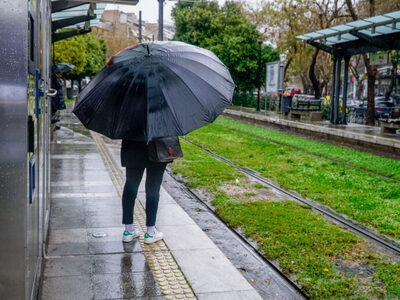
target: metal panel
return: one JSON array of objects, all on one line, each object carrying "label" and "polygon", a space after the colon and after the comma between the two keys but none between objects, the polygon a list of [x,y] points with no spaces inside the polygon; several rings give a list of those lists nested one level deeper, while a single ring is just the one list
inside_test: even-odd
[{"label": "metal panel", "polygon": [[0,299],[25,299],[25,244],[27,189],[27,73],[28,66],[27,59],[27,49],[28,9],[26,0],[2,0],[0,4],[0,35],[3,41],[8,41],[1,43],[0,68],[0,128],[1,132],[0,139],[0,266]]}]

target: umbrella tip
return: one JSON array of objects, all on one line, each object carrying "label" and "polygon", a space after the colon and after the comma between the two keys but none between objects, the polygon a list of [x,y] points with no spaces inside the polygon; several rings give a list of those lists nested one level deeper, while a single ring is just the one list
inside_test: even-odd
[{"label": "umbrella tip", "polygon": [[150,54],[151,56],[150,51],[148,43],[146,46],[147,50],[147,56],[150,56]]}]

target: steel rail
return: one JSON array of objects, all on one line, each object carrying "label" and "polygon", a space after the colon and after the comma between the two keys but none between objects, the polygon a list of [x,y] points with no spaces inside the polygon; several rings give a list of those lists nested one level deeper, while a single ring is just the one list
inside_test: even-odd
[{"label": "steel rail", "polygon": [[330,212],[327,208],[320,204],[319,204],[312,200],[301,197],[289,191],[270,181],[253,170],[248,168],[242,167],[208,149],[186,138],[182,139],[205,151],[220,161],[232,166],[236,169],[259,182],[259,183],[277,190],[299,203],[312,207],[316,211],[324,216],[328,217],[337,223],[343,225],[359,235],[369,239],[384,248],[389,249],[397,254],[400,254],[400,245],[394,241],[390,241],[386,238],[382,237],[366,228],[362,228],[360,224],[355,224],[354,221],[346,219],[333,212]]},{"label": "steel rail", "polygon": [[[285,143],[274,141],[270,139],[263,137],[258,136],[255,134],[249,133],[239,129],[233,128],[229,128],[230,130],[238,132],[262,141],[264,141],[272,144],[281,145],[300,152],[313,156],[320,158],[340,164],[368,173],[379,176],[383,178],[384,178],[395,181],[400,182],[400,179],[397,179],[390,176],[386,174],[377,172],[378,171],[371,170],[361,167],[355,165],[351,163],[342,161],[322,155],[305,150],[298,147],[285,144]],[[217,127],[223,128],[223,126],[212,124]]]},{"label": "steel rail", "polygon": [[210,212],[228,228],[232,232],[239,242],[259,261],[266,264],[276,272],[285,282],[296,290],[300,295],[306,299],[310,299],[310,296],[302,290],[300,286],[285,275],[276,263],[266,258],[262,252],[261,252],[247,240],[248,239],[244,236],[234,228],[226,221],[222,218],[215,212],[214,208],[205,201],[192,189],[186,186],[178,180],[176,179],[174,175],[171,171],[167,169],[169,174],[179,186],[188,196],[193,198],[200,202],[206,209]]}]

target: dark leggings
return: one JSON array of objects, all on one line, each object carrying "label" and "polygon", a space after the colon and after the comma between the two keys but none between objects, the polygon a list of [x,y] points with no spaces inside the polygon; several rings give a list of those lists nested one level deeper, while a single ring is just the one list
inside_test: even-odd
[{"label": "dark leggings", "polygon": [[[146,197],[146,226],[155,226],[156,218],[159,200],[159,193],[166,165],[167,164],[161,164],[163,165],[146,168],[146,181],[145,185]],[[123,192],[122,201],[123,215],[122,224],[133,224],[133,212],[135,200],[137,196],[139,185],[143,176],[144,168],[126,168],[126,181]]]}]

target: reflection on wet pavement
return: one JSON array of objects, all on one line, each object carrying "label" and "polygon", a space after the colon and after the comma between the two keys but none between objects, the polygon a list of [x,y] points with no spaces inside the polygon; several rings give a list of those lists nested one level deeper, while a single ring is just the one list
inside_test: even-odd
[{"label": "reflection on wet pavement", "polygon": [[47,255],[44,265],[43,281],[40,290],[40,299],[126,299],[130,298],[141,299],[162,299],[162,293],[154,278],[138,240],[125,244],[121,241],[123,229],[121,222],[122,212],[119,198],[117,194],[97,148],[87,131],[71,117],[63,115],[61,129],[55,132],[52,144],[51,171],[51,206]]}]

